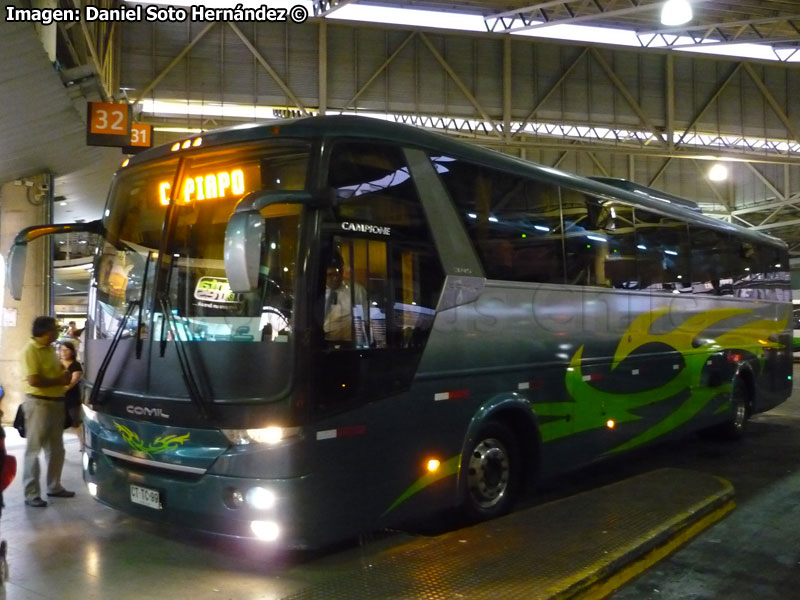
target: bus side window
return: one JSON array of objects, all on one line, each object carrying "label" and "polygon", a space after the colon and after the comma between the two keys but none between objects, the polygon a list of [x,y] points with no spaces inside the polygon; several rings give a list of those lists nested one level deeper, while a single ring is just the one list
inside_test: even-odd
[{"label": "bus side window", "polygon": [[492,279],[546,283],[562,283],[564,275],[558,188],[554,185],[445,156],[432,156],[431,161],[455,205],[467,232],[476,249],[488,277]]},{"label": "bus side window", "polygon": [[608,239],[601,227],[602,208],[597,200],[581,192],[563,187],[561,193],[561,202],[564,225],[564,241],[566,260],[566,283],[573,285],[609,286],[604,269],[604,260],[608,253]]},{"label": "bus side window", "polygon": [[690,225],[692,289],[693,293],[728,296],[733,295],[733,278],[731,260],[731,253],[732,247],[729,237],[726,233],[705,227]]},{"label": "bus side window", "polygon": [[689,276],[689,258],[690,250],[687,225],[683,222],[638,208],[635,212],[635,224],[637,248],[637,268],[640,280],[640,289],[661,290],[681,293],[691,291],[691,284]]}]

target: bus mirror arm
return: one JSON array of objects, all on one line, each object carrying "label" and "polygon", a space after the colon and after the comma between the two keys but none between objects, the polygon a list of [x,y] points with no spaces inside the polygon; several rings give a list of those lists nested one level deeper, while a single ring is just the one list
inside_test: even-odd
[{"label": "bus mirror arm", "polygon": [[103,227],[100,220],[85,223],[38,225],[25,228],[16,235],[8,254],[7,277],[9,284],[9,292],[13,299],[19,301],[22,293],[27,254],[27,244],[37,238],[56,234],[78,232],[102,233]]}]

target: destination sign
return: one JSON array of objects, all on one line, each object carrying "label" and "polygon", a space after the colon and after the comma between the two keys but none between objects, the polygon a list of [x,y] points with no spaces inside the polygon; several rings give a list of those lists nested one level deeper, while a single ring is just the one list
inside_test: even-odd
[{"label": "destination sign", "polygon": [[[179,198],[184,203],[199,201],[228,198],[243,195],[246,189],[244,170],[239,168],[219,171],[214,173],[198,174],[193,174],[184,180]],[[171,183],[165,181],[158,184],[158,195],[161,205],[169,205],[171,189]]]}]

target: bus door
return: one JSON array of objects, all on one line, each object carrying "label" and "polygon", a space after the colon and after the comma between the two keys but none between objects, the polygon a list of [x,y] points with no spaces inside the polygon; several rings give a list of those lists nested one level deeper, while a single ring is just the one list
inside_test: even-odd
[{"label": "bus door", "polygon": [[385,510],[401,482],[414,478],[414,473],[403,474],[404,463],[397,458],[398,448],[411,455],[416,436],[409,436],[407,423],[413,422],[415,410],[420,410],[404,392],[410,387],[435,315],[432,287],[442,285],[427,278],[437,261],[424,246],[401,240],[393,241],[371,238],[332,236],[322,247],[320,292],[315,303],[316,351],[312,366],[314,375],[313,410],[318,427],[317,435],[319,470],[331,475],[324,480],[337,486],[336,495],[344,494],[368,512]]}]

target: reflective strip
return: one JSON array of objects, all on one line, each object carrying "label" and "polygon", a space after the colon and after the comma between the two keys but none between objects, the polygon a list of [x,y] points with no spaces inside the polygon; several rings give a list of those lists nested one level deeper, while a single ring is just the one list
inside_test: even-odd
[{"label": "reflective strip", "polygon": [[150,466],[163,469],[190,473],[203,474],[207,472],[207,469],[173,464],[136,457],[106,449],[103,449],[102,452],[107,455],[126,461]]},{"label": "reflective strip", "polygon": [[318,431],[316,434],[316,439],[318,440],[333,439],[338,438],[351,437],[365,434],[366,430],[366,425],[352,425],[350,426],[345,426],[335,429]]},{"label": "reflective strip", "polygon": [[518,388],[519,390],[523,390],[530,389],[530,385],[528,382],[518,383]]},{"label": "reflective strip", "polygon": [[673,370],[679,370],[680,366],[681,365],[676,364],[674,365],[673,366]]},{"label": "reflective strip", "polygon": [[632,371],[632,375],[639,375],[639,369],[633,369]]},{"label": "reflective strip", "polygon": [[447,392],[437,393],[433,396],[435,401],[448,400],[463,399],[469,397],[469,389],[458,389],[456,390],[452,390]]},{"label": "reflective strip", "polygon": [[591,380],[591,376],[589,375],[584,375],[582,378],[583,381],[587,382]]}]

